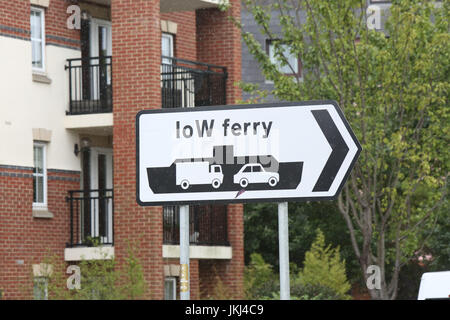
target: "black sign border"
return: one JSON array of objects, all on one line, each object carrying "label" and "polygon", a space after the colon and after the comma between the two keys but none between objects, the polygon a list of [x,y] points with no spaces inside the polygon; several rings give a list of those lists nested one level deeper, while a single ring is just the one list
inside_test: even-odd
[{"label": "black sign border", "polygon": [[[148,109],[139,111],[136,115],[136,121],[135,125],[136,129],[136,201],[141,206],[183,205],[216,204],[260,203],[267,202],[295,202],[312,201],[335,200],[340,193],[362,150],[361,146],[337,102],[333,100],[315,100],[311,101],[291,102],[251,104],[230,105],[210,106],[186,108],[168,108]],[[276,198],[240,199],[221,200],[171,201],[144,202],[140,200],[139,188],[140,182],[139,169],[140,165],[139,161],[140,157],[139,142],[139,120],[140,116],[145,114],[162,113],[194,112],[205,111],[218,111],[234,109],[246,109],[265,108],[309,106],[315,105],[333,105],[354,142],[357,147],[357,152],[345,174],[335,194],[331,196],[321,197],[307,197],[285,198]]]}]

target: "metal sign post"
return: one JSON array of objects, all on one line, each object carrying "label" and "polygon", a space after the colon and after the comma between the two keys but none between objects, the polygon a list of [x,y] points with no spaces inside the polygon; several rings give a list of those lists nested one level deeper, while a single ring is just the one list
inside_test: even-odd
[{"label": "metal sign post", "polygon": [[179,212],[180,214],[180,278],[180,300],[190,300],[190,278],[189,261],[190,257],[189,252],[189,205],[182,205]]},{"label": "metal sign post", "polygon": [[283,202],[278,204],[278,220],[279,242],[279,257],[280,279],[280,300],[290,300],[290,286],[289,263],[289,248],[288,225],[288,202]]}]

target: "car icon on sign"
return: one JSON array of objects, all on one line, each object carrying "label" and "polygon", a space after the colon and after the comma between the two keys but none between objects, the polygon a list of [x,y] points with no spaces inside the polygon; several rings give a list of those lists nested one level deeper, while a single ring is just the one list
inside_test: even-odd
[{"label": "car icon on sign", "polygon": [[246,164],[234,175],[233,180],[234,184],[239,184],[243,189],[249,185],[247,184],[256,183],[268,183],[272,187],[276,186],[279,180],[279,174],[276,172],[272,172],[266,171],[261,164],[253,163],[255,164]]}]

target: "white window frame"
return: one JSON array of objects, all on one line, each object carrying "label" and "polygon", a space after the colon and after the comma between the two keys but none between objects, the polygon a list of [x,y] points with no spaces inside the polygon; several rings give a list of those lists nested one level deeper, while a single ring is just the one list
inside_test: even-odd
[{"label": "white window frame", "polygon": [[[165,38],[169,39],[169,42],[170,46],[169,51],[170,51],[168,56],[170,57],[174,57],[174,35],[169,33],[163,32],[161,35],[161,39]],[[172,64],[172,60],[166,61],[168,60],[162,59],[163,60],[162,63],[165,64]],[[162,44],[162,39],[161,41],[161,46]],[[162,51],[162,48],[161,49]]]},{"label": "white window frame", "polygon": [[[167,282],[171,282],[173,283],[173,287],[174,289],[172,295],[172,300],[176,300],[177,294],[177,281],[176,277],[165,277],[164,281]],[[164,298],[165,296],[165,291],[166,287],[164,284]]]},{"label": "white window frame", "polygon": [[[34,142],[33,145],[33,168],[35,167],[34,150],[35,147],[39,147],[42,148],[42,160],[43,172],[41,173],[37,173],[33,172],[33,177],[43,177],[43,202],[34,202],[34,197],[33,200],[33,208],[38,209],[47,209],[47,163],[46,154],[47,146],[45,143],[39,142]],[[35,188],[34,184],[32,188]]]},{"label": "white window frame", "polygon": [[[37,41],[41,42],[41,49],[42,67],[40,68],[36,67],[32,65],[33,72],[34,71],[41,72],[45,72],[46,63],[45,54],[45,45],[46,47],[45,40],[46,36],[45,35],[45,11],[43,8],[35,7],[32,6],[30,12],[30,35],[31,45],[33,48],[33,41]],[[31,12],[35,11],[33,12],[38,12],[40,13],[41,23],[41,37],[40,39],[31,37]],[[32,52],[32,58],[33,56],[33,50]]]},{"label": "white window frame", "polygon": [[[281,41],[277,39],[267,39],[266,42],[266,52],[269,57],[270,61],[274,64],[281,73],[288,76],[297,76],[301,81],[303,78],[303,72],[300,57],[292,57],[296,59],[297,68],[296,72],[292,73],[292,71],[289,67],[288,65],[281,67],[281,61],[280,61],[275,57],[274,48],[273,49],[275,40],[276,41]],[[290,46],[291,45],[280,42],[280,46],[284,48],[284,52],[291,54],[290,51]],[[282,70],[282,68],[288,68],[289,72],[283,72],[286,70]],[[273,81],[266,80],[266,83],[273,83]],[[293,67],[295,66],[290,66]]]}]

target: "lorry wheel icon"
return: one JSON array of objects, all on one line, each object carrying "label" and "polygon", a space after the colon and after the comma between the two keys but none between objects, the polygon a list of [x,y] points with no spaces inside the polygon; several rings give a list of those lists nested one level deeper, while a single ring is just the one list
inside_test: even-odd
[{"label": "lorry wheel icon", "polygon": [[275,177],[271,177],[268,182],[271,187],[274,187],[278,182],[276,178]]},{"label": "lorry wheel icon", "polygon": [[187,190],[189,187],[189,182],[187,180],[183,180],[181,183],[181,187],[183,190]]},{"label": "lorry wheel icon", "polygon": [[214,189],[216,189],[220,187],[221,183],[219,179],[215,179],[212,181],[212,185]]},{"label": "lorry wheel icon", "polygon": [[249,182],[248,181],[246,178],[242,178],[240,181],[240,186],[244,188],[247,187]]}]

